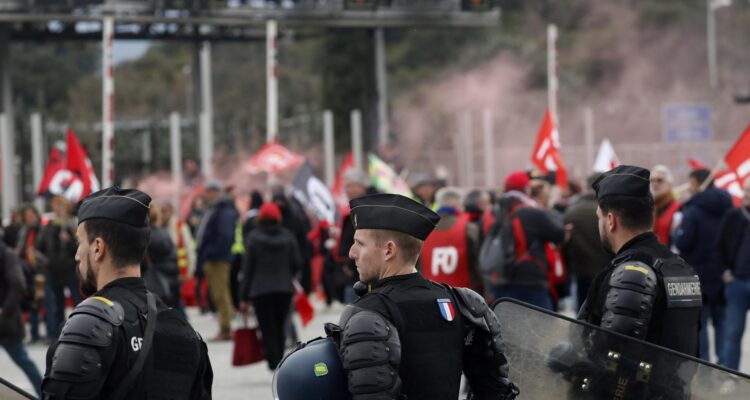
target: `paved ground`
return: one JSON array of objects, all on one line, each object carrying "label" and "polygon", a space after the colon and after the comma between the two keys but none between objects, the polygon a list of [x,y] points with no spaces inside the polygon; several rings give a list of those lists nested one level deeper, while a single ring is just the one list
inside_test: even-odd
[{"label": "paved ground", "polygon": [[[235,368],[231,366],[232,342],[209,343],[209,351],[215,374],[213,392],[216,399],[226,400],[241,399],[268,400],[272,399],[271,390],[272,375],[264,362],[245,367]],[[299,330],[300,340],[307,340],[324,335],[323,326],[325,322],[336,322],[343,307],[337,304],[327,309],[323,303],[316,303],[316,317],[308,326]],[[21,371],[12,362],[5,352],[0,352],[0,376],[26,390],[31,391],[31,386]],[[202,335],[207,338],[213,337],[217,329],[216,319],[209,315],[201,315],[194,309],[190,309],[189,315],[193,324]],[[43,373],[46,346],[38,345],[29,345],[29,351],[32,358]],[[750,334],[746,334],[744,339],[742,363],[741,370],[746,373],[750,373]],[[297,326],[300,326],[298,318],[296,320]]]}]

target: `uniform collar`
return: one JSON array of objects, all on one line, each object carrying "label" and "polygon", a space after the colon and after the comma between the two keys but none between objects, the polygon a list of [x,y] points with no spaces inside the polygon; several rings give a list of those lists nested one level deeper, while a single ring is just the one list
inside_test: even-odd
[{"label": "uniform collar", "polygon": [[634,247],[651,241],[658,242],[656,235],[651,231],[647,231],[636,236],[626,243],[621,247],[617,254],[618,256],[622,254],[626,251]]},{"label": "uniform collar", "polygon": [[421,278],[421,274],[418,272],[408,274],[392,276],[390,277],[384,278],[375,282],[370,285],[371,289],[375,289],[379,287],[385,286],[392,283],[401,282],[417,279]]},{"label": "uniform collar", "polygon": [[97,291],[95,295],[96,295],[108,289],[111,289],[117,287],[125,288],[130,290],[139,291],[146,291],[145,281],[140,277],[125,277],[127,278],[122,278],[112,281],[106,285],[101,290]]}]

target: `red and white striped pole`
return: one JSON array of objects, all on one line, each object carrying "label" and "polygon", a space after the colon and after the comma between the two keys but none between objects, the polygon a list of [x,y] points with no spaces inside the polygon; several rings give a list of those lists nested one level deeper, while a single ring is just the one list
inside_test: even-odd
[{"label": "red and white striped pole", "polygon": [[103,56],[102,65],[103,88],[102,115],[102,188],[110,187],[113,183],[114,177],[114,167],[113,162],[114,150],[114,78],[112,60],[112,53],[114,26],[113,18],[108,16],[103,18],[102,25],[103,40],[102,45]]},{"label": "red and white striped pole", "polygon": [[277,47],[278,43],[277,36],[277,25],[275,20],[267,20],[267,37],[266,35],[267,52],[266,74],[267,78],[267,141],[270,142],[276,139],[278,131],[278,91],[277,80],[278,76],[277,55]]},{"label": "red and white striped pole", "polygon": [[547,56],[548,90],[548,109],[549,109],[556,126],[559,130],[558,105],[557,97],[558,95],[557,55],[556,49],[558,33],[556,25],[552,24],[549,24],[547,30]]}]

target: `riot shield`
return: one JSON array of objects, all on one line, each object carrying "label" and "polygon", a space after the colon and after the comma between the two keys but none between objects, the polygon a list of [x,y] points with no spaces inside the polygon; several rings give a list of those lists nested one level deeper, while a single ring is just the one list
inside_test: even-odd
[{"label": "riot shield", "polygon": [[669,400],[748,399],[750,395],[750,376],[743,374],[664,348],[510,299],[501,299],[492,307],[501,323],[506,355],[509,361],[511,380],[519,386],[522,399],[544,400],[549,399],[654,399]]},{"label": "riot shield", "polygon": [[30,399],[35,400],[36,397],[26,392],[2,378],[0,378],[0,399],[7,400],[28,400]]}]

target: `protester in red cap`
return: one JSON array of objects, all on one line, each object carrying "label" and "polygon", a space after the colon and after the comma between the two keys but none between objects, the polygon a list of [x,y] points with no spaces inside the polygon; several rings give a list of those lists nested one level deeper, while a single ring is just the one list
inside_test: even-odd
[{"label": "protester in red cap", "polygon": [[281,225],[282,212],[276,203],[271,202],[261,205],[256,222],[256,227],[248,235],[245,246],[246,250],[243,260],[243,279],[240,289],[240,310],[245,314],[251,305],[254,309],[263,338],[263,345],[269,368],[274,370],[283,356],[285,338],[284,323],[289,312],[294,289],[293,282],[302,265],[302,259],[297,242],[292,233]]}]

